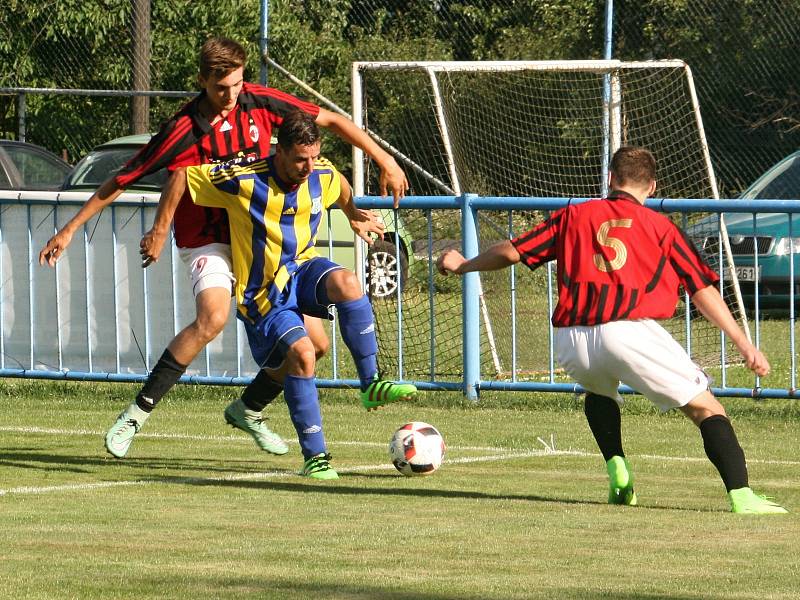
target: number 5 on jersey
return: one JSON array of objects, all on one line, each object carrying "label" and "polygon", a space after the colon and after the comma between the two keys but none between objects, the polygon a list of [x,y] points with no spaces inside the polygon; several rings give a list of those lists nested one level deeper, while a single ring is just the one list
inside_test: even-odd
[{"label": "number 5 on jersey", "polygon": [[624,266],[627,260],[627,249],[624,243],[618,238],[608,235],[611,228],[618,227],[631,228],[633,219],[627,218],[625,219],[612,219],[601,224],[596,235],[596,239],[600,245],[613,249],[615,253],[615,257],[609,261],[602,254],[598,253],[593,255],[593,261],[598,270],[608,272],[620,269]]}]

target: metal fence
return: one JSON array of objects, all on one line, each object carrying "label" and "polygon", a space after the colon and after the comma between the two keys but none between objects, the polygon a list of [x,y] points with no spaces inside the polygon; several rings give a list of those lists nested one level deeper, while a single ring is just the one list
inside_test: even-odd
[{"label": "metal fence", "polygon": [[[80,380],[143,381],[154,360],[177,330],[193,318],[193,302],[175,251],[151,269],[141,270],[135,247],[153,216],[155,197],[125,197],[88,224],[54,270],[37,266],[38,249],[86,198],[80,194],[1,193],[0,206],[0,376]],[[422,389],[460,390],[473,399],[483,390],[580,392],[554,364],[550,317],[555,287],[551,270],[539,277],[517,267],[497,274],[506,283],[492,288],[493,304],[489,311],[481,309],[481,275],[469,274],[452,287],[443,287],[432,265],[442,240],[418,240],[416,283],[396,287],[394,304],[375,299],[381,353],[390,352],[400,378],[413,381]],[[792,216],[800,211],[800,200],[650,200],[647,205],[656,210],[681,214],[704,213],[748,214],[751,225],[735,234],[752,240],[741,268],[753,268],[751,304],[755,344],[766,347],[775,368],[769,380],[761,381],[744,370],[720,333],[716,359],[709,363],[716,395],[796,398],[795,301],[798,293],[795,274],[798,243]],[[521,210],[551,210],[581,200],[557,198],[504,198],[468,195],[444,197],[408,197],[402,210],[421,211],[429,220],[440,211],[461,221],[464,255],[473,256],[479,249],[478,213],[485,211],[508,213]],[[256,372],[240,325],[232,318],[222,335],[191,365],[183,382],[242,385]],[[320,386],[350,387],[356,384],[344,345],[336,343],[329,364],[319,374]],[[777,259],[786,269],[782,300],[777,315],[765,315],[766,267]],[[683,329],[676,334],[693,356],[700,350],[688,303],[673,320]],[[501,376],[486,367],[487,319],[496,321],[497,351],[508,368]],[[522,319],[537,321],[538,339],[519,339],[517,323]],[[455,373],[441,358],[446,346],[458,346],[460,363]],[[359,206],[388,209],[392,201],[375,197],[358,198]],[[524,364],[533,358],[547,365],[533,376]],[[409,316],[410,306],[422,304],[430,309],[425,317]],[[411,361],[424,362],[423,377],[412,369]],[[705,238],[697,241],[719,251],[721,245]],[[429,324],[424,336],[414,329],[422,320]],[[781,234],[774,231],[775,219],[784,222]]]}]

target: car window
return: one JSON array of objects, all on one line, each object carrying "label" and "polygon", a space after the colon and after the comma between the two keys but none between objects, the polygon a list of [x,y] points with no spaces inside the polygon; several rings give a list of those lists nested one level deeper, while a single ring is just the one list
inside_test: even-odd
[{"label": "car window", "polygon": [[4,168],[0,164],[0,189],[11,189],[11,182],[9,177]]},{"label": "car window", "polygon": [[[102,148],[93,151],[78,163],[66,183],[65,188],[97,188],[112,175],[117,173],[127,161],[131,159],[139,148]],[[158,190],[166,183],[169,173],[163,169],[145,176],[131,187]]]},{"label": "car window", "polygon": [[7,155],[13,162],[22,177],[22,187],[32,189],[59,189],[69,171],[69,166],[45,154],[20,146],[9,146],[5,148]]},{"label": "car window", "polygon": [[800,155],[781,165],[780,169],[776,171],[776,175],[761,183],[757,189],[753,190],[754,194],[752,197],[758,199],[800,199]]}]

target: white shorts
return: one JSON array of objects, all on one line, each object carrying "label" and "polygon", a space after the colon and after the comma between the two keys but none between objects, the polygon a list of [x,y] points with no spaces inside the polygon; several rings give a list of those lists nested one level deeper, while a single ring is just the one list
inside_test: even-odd
[{"label": "white shorts", "polygon": [[592,326],[574,326],[555,329],[555,350],[557,361],[587,391],[623,402],[617,391],[620,381],[649,399],[662,411],[683,406],[709,387],[707,375],[693,362],[684,349],[656,321],[644,319],[635,321],[618,321]]},{"label": "white shorts", "polygon": [[190,276],[193,295],[196,297],[203,290],[217,287],[232,291],[235,280],[232,271],[231,245],[221,243],[214,243],[195,248],[178,248],[182,261],[190,268]]}]

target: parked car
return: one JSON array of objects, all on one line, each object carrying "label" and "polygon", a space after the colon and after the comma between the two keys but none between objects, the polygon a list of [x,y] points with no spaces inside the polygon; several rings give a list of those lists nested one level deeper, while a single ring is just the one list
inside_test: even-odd
[{"label": "parked car", "polygon": [[[764,308],[785,308],[789,304],[790,284],[794,287],[795,297],[800,301],[800,215],[793,217],[791,237],[789,230],[789,216],[785,213],[758,213],[755,219],[755,236],[753,215],[749,213],[725,213],[724,217],[735,267],[745,306],[754,307],[756,279],[759,285],[759,307]],[[739,198],[747,200],[770,199],[800,199],[800,151],[796,151],[783,159],[769,169],[751,185]],[[690,229],[690,233],[708,255],[715,256],[718,251],[718,236],[708,234],[712,225],[716,227],[716,215],[697,223]],[[790,281],[790,261],[792,254],[794,263],[794,281]],[[758,255],[758,271],[755,264],[754,248]],[[706,233],[703,237],[697,234],[705,226]]]},{"label": "parked car", "polygon": [[[394,224],[393,211],[380,209],[379,214],[388,228],[384,240],[376,240],[367,252],[365,269],[370,295],[379,298],[390,297],[397,293],[398,281],[402,291],[408,276],[409,262],[414,260],[411,251],[411,240],[400,219],[396,228]],[[140,134],[117,138],[96,147],[75,165],[64,184],[64,190],[95,190],[113,173],[117,172],[134,154],[150,140],[152,134]],[[332,246],[331,259],[349,268],[355,268],[354,235],[342,212],[334,210],[332,214],[332,243],[329,244],[327,217],[320,225],[317,246],[321,253],[327,255],[327,249]],[[169,178],[165,169],[140,179],[129,191],[158,193]],[[399,259],[396,245],[399,240],[400,248]],[[273,152],[277,141],[272,139]]]},{"label": "parked car", "polygon": [[0,140],[0,189],[7,190],[39,190],[50,191],[60,189],[72,166],[55,154],[41,147],[30,143],[8,140]]},{"label": "parked car", "polygon": [[[398,282],[402,291],[408,280],[409,266],[415,259],[412,249],[412,239],[399,216],[395,224],[393,210],[377,210],[379,217],[383,220],[386,230],[383,240],[377,238],[366,251],[365,270],[369,296],[373,298],[390,298],[396,295]],[[333,252],[330,259],[349,268],[353,268],[355,263],[354,236],[348,221],[341,211],[334,210],[330,212],[332,224],[331,229]],[[319,250],[329,247],[327,219],[321,223],[316,244]]]},{"label": "parked car", "polygon": [[[115,173],[151,139],[152,135],[148,133],[121,137],[102,144],[94,148],[76,164],[65,181],[62,189],[73,191],[95,191],[110,175]],[[140,192],[158,193],[166,182],[169,176],[167,170],[163,169],[144,177],[128,189],[129,191]]]}]

